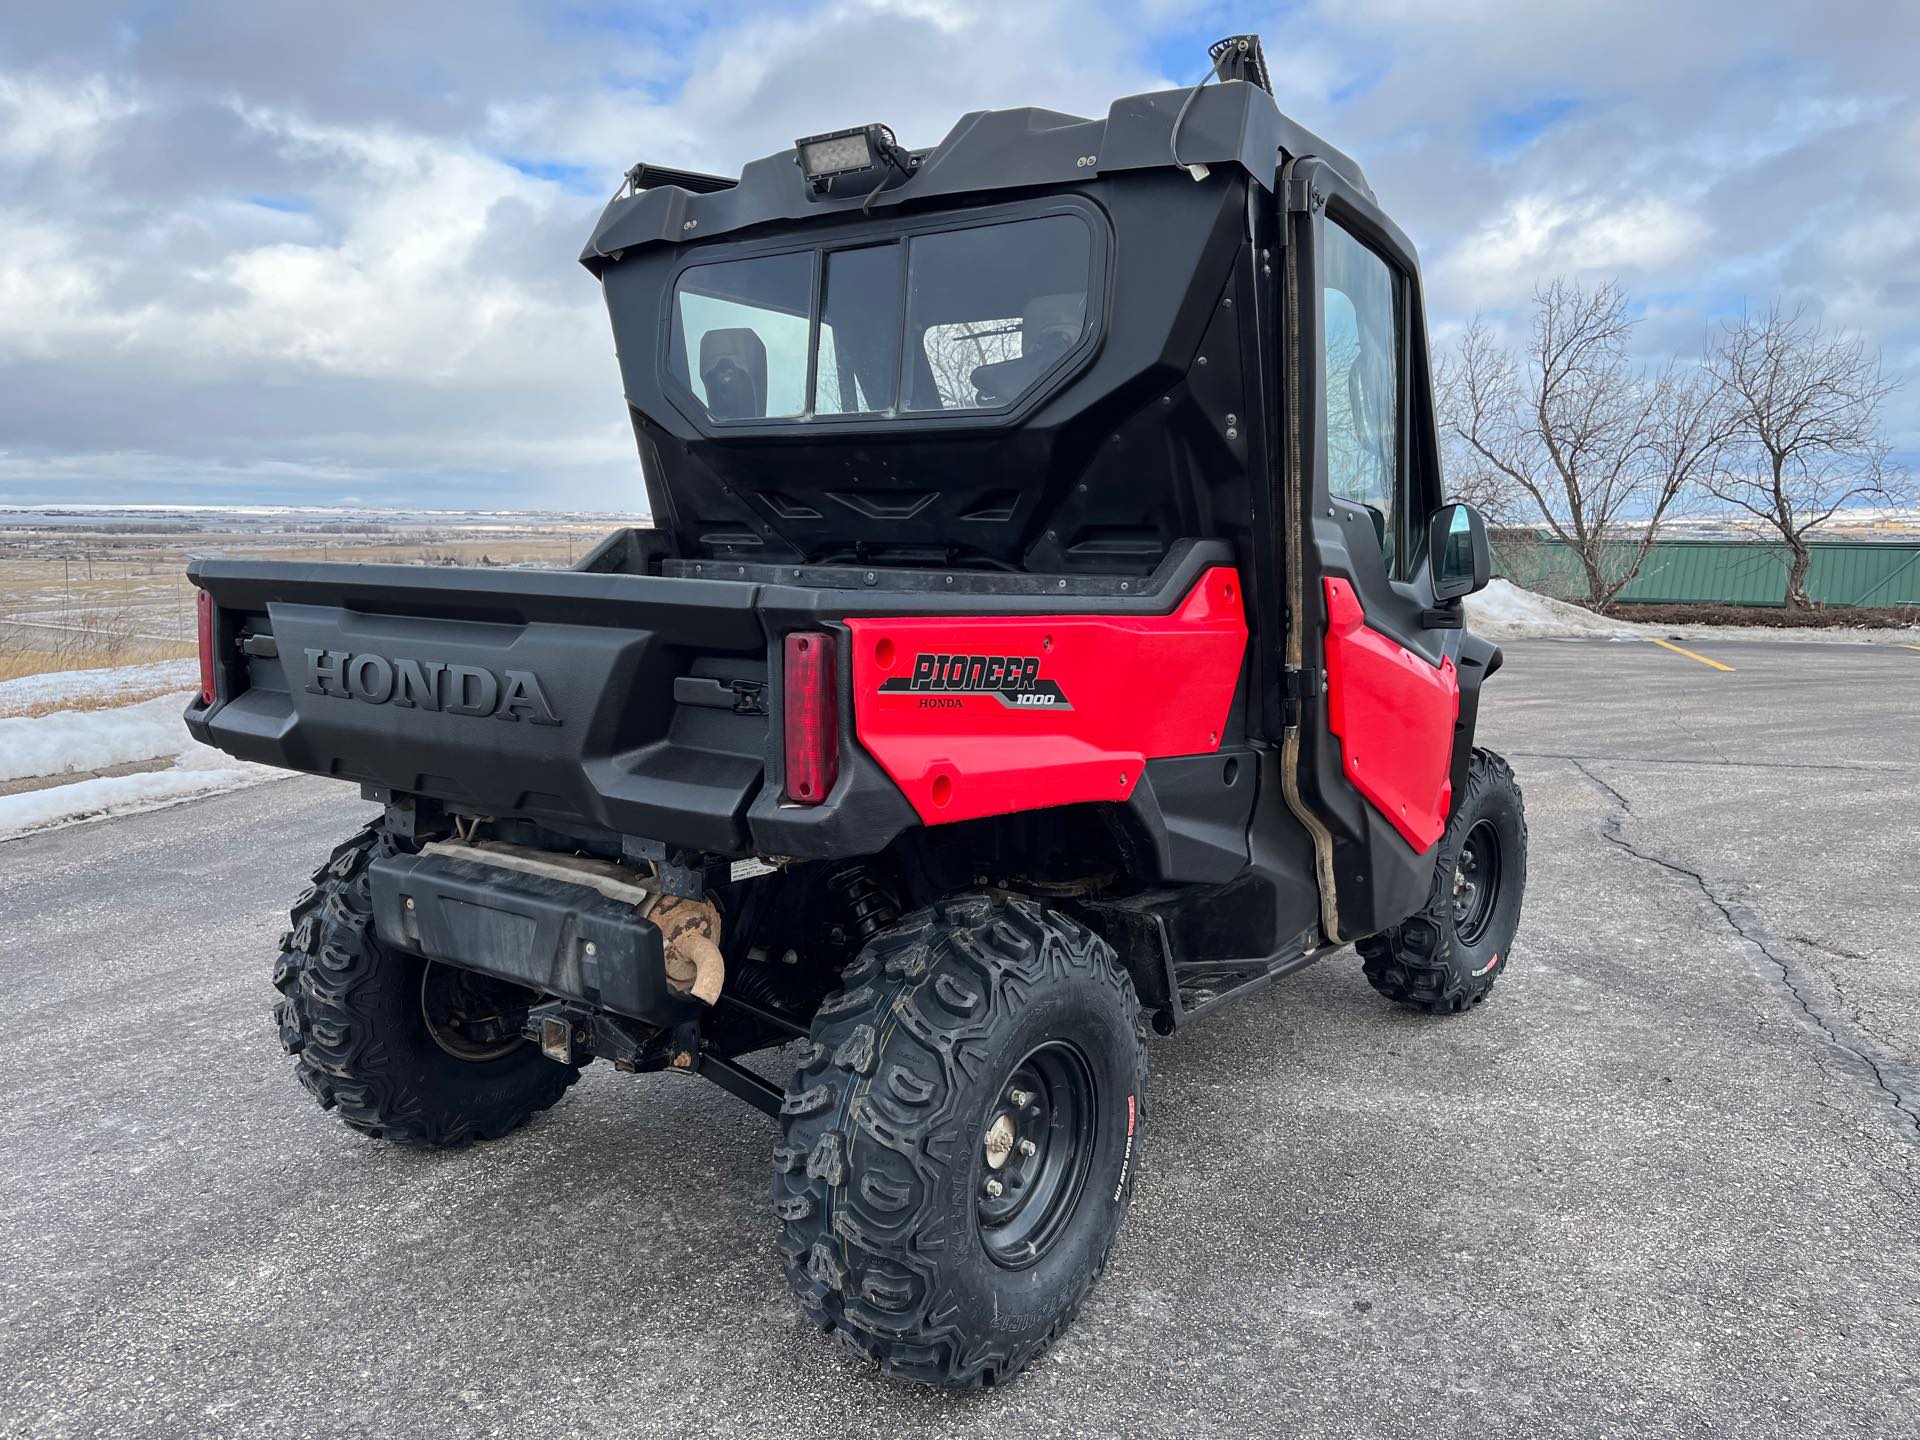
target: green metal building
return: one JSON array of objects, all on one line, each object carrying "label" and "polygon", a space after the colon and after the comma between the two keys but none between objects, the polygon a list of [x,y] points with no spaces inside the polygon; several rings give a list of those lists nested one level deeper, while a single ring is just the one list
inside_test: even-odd
[{"label": "green metal building", "polygon": [[[1685,539],[1656,540],[1639,573],[1618,596],[1620,603],[1712,603],[1763,606],[1783,606],[1789,553],[1785,546],[1757,540]],[[1920,540],[1881,541],[1823,541],[1811,543],[1812,563],[1806,585],[1815,603],[1838,606],[1920,606]],[[1529,589],[1567,600],[1583,601],[1588,597],[1584,575],[1574,551],[1559,540],[1507,534],[1495,540],[1495,572]]]}]

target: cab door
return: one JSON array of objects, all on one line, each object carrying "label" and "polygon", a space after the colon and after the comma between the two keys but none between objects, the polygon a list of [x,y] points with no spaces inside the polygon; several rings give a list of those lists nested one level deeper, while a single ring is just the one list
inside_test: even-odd
[{"label": "cab door", "polygon": [[1424,539],[1427,518],[1440,505],[1440,473],[1422,301],[1412,247],[1369,197],[1319,161],[1289,163],[1281,197],[1289,224],[1284,295],[1288,437],[1281,478],[1289,525],[1287,661],[1290,714],[1283,763],[1291,769],[1289,801],[1314,837],[1324,930],[1330,939],[1349,940],[1387,927],[1420,907],[1431,879],[1432,855],[1448,819],[1461,711],[1459,606],[1436,605]]}]

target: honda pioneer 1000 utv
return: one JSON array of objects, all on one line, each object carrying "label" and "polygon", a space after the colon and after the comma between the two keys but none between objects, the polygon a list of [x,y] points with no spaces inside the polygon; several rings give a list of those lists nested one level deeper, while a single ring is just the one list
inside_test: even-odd
[{"label": "honda pioneer 1000 utv", "polygon": [[[1509,767],[1473,745],[1478,694],[1501,654],[1463,628],[1460,598],[1487,580],[1485,527],[1469,507],[1444,504],[1415,253],[1349,160],[1278,113],[1251,36],[1217,46],[1218,85],[1121,99],[1098,121],[1031,109],[968,114],[938,146],[910,153],[881,125],[807,139],[728,178],[639,165],[602,215],[581,259],[603,286],[655,526],[615,534],[570,572],[199,561],[205,688],[187,715],[196,737],[238,757],[358,782],[384,814],[337,848],[296,903],[275,976],[280,1034],[306,1088],[359,1132],[415,1146],[499,1137],[560,1098],[586,1062],[703,1076],[776,1119],[771,1192],[787,1277],[810,1318],[904,1377],[967,1387],[1016,1374],[1070,1321],[1106,1261],[1145,1155],[1147,1029],[1163,1035],[1350,944],[1379,993],[1435,1013],[1468,1010],[1502,973],[1519,916],[1527,835]],[[740,1058],[792,1041],[790,1079],[767,1079]]]}]

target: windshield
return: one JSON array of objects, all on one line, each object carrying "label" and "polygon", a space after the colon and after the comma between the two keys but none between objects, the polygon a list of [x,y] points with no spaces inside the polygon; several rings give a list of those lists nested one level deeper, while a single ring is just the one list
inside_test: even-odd
[{"label": "windshield", "polygon": [[883,416],[1007,408],[1029,392],[1066,359],[1090,328],[1091,229],[1078,215],[1052,215],[908,236],[881,244],[824,251],[810,250],[691,266],[676,282],[668,365],[713,421],[801,420],[852,415]]}]

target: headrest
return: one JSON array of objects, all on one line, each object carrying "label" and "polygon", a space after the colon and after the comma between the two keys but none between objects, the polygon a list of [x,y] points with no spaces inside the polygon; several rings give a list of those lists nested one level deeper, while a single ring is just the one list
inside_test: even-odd
[{"label": "headrest", "polygon": [[709,329],[702,335],[699,348],[699,374],[706,390],[708,412],[715,419],[762,418],[766,415],[767,353],[763,339],[750,327]]},{"label": "headrest", "polygon": [[1031,357],[1038,352],[1051,359],[1064,353],[1078,340],[1084,326],[1086,311],[1086,296],[1083,291],[1035,296],[1023,310],[1022,355]]},{"label": "headrest", "polygon": [[981,405],[992,406],[1009,403],[1072,348],[1083,332],[1086,312],[1086,297],[1083,291],[1034,296],[1022,310],[1021,355],[1014,359],[984,364],[971,371],[970,380]]}]

